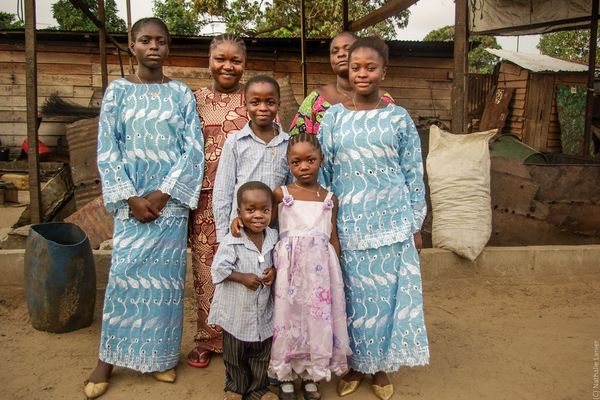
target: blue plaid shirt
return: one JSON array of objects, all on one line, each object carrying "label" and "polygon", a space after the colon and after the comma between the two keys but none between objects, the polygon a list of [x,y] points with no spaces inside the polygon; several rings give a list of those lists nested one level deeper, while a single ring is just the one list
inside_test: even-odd
[{"label": "blue plaid shirt", "polygon": [[289,137],[278,125],[274,124],[274,128],[280,133],[267,144],[255,135],[248,122],[241,130],[230,135],[225,142],[220,158],[213,190],[213,210],[216,227],[217,240],[219,243],[229,231],[230,223],[237,215],[237,204],[236,193],[241,185],[250,181],[259,181],[264,183],[273,190],[279,186],[291,183],[293,179],[288,166],[286,153]]},{"label": "blue plaid shirt", "polygon": [[[273,267],[272,251],[278,239],[277,231],[267,227],[261,253],[243,231],[240,239],[227,234],[220,243],[211,268],[212,280],[215,285],[215,291],[208,318],[208,323],[218,325],[239,340],[247,342],[261,342],[273,336],[273,299],[271,295],[271,287],[262,285],[255,291],[250,290],[241,283],[225,280],[232,272],[251,273],[261,277],[266,269]],[[260,253],[264,258],[264,262],[259,261]]]}]

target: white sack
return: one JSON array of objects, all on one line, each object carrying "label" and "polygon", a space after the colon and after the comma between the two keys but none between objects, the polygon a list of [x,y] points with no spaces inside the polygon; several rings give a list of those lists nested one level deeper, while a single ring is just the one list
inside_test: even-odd
[{"label": "white sack", "polygon": [[496,129],[464,135],[457,135],[441,130],[433,124],[430,128],[429,149],[426,164],[432,207],[432,238],[433,246],[450,250],[472,261],[476,259],[487,243],[491,235],[492,219],[490,188],[490,160],[488,142],[496,133]]}]

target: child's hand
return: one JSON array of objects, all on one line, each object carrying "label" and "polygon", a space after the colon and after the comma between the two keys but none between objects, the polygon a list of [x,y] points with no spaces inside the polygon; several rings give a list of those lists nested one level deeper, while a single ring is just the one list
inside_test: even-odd
[{"label": "child's hand", "polygon": [[420,232],[416,232],[413,236],[416,249],[419,254],[422,248],[422,237]]},{"label": "child's hand", "polygon": [[244,227],[242,220],[238,217],[235,217],[231,224],[230,229],[232,236],[237,237],[241,237],[241,231]]},{"label": "child's hand", "polygon": [[243,284],[246,287],[251,290],[256,291],[258,288],[262,283],[261,279],[256,275],[255,274],[247,273],[240,273],[239,282]]},{"label": "child's hand", "polygon": [[133,196],[127,200],[130,210],[130,212],[134,218],[143,223],[147,223],[153,221],[160,216],[160,211],[156,209],[148,199],[141,197]]},{"label": "child's hand", "polygon": [[143,197],[146,199],[159,211],[163,211],[162,210],[165,206],[170,198],[170,195],[164,193],[159,190],[156,190]]},{"label": "child's hand", "polygon": [[263,276],[262,283],[266,286],[271,286],[275,280],[276,272],[275,268],[271,267],[272,268],[268,268],[264,271]]}]

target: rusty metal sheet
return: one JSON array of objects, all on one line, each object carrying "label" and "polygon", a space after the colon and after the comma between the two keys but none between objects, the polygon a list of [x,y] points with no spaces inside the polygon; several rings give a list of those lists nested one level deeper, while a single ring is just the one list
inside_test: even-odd
[{"label": "rusty metal sheet", "polygon": [[[41,210],[43,222],[51,221],[55,215],[66,202],[70,199],[73,194],[73,184],[68,166],[65,166],[60,172],[49,180],[43,187],[41,191]],[[27,225],[31,223],[30,210],[30,205],[28,205],[21,215],[18,221],[13,227],[18,227]]]},{"label": "rusty metal sheet", "polygon": [[67,125],[66,135],[68,143],[70,156],[70,162],[73,180],[76,189],[75,194],[78,209],[100,194],[98,184],[100,179],[97,167],[97,146],[98,118],[91,118],[78,121],[71,124]]},{"label": "rusty metal sheet", "polygon": [[526,166],[532,178],[539,186],[539,190],[537,196],[537,200],[544,202],[565,202],[600,203],[600,165],[591,165],[530,165]]},{"label": "rusty metal sheet", "polygon": [[497,210],[494,210],[492,214],[492,234],[488,245],[493,246],[519,246],[542,245],[569,245],[592,244],[600,244],[600,236],[586,236],[564,230],[546,221],[542,221],[532,218]]},{"label": "rusty metal sheet", "polygon": [[113,228],[114,224],[113,217],[104,207],[101,196],[92,200],[73,214],[65,219],[66,222],[70,222],[79,226],[85,231],[89,238],[92,249],[98,249],[101,243],[112,238]]},{"label": "rusty metal sheet", "polygon": [[600,204],[580,203],[570,203],[554,203],[549,206],[549,216],[546,220],[555,225],[561,229],[589,236],[596,236],[600,237]]},{"label": "rusty metal sheet", "polygon": [[548,208],[535,200],[539,186],[532,180],[509,174],[491,170],[491,200],[493,209],[513,213],[524,216],[531,216],[544,221],[548,214]]}]

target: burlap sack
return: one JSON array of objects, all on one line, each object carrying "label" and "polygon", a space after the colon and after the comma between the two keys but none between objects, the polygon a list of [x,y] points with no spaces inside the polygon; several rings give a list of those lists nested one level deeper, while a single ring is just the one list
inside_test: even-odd
[{"label": "burlap sack", "polygon": [[433,246],[450,250],[472,261],[476,259],[485,246],[491,236],[492,218],[490,187],[490,160],[488,142],[496,133],[496,129],[464,135],[457,135],[440,130],[437,126],[430,126],[429,151],[426,162],[432,207],[432,238]]}]

